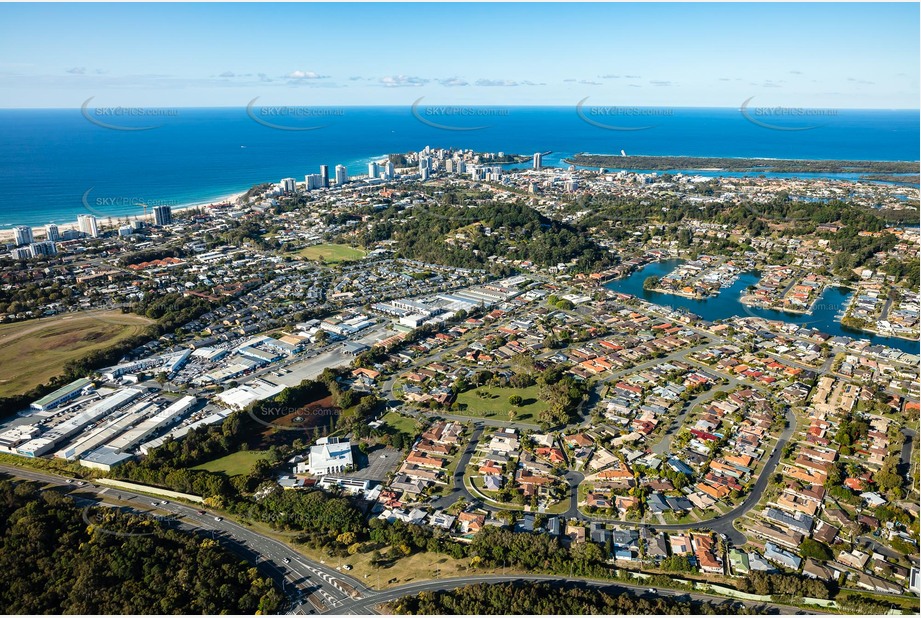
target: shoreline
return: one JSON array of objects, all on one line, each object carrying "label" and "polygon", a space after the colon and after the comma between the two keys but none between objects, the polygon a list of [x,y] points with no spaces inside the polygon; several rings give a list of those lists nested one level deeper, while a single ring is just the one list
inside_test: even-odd
[{"label": "shoreline", "polygon": [[[100,231],[116,229],[126,221],[140,220],[148,223],[153,221],[154,216],[152,210],[146,214],[125,214],[102,216],[88,211],[86,214],[95,214],[97,221],[97,225]],[[205,208],[226,203],[235,204],[249,189],[211,199],[198,200],[170,207],[174,216],[185,211],[198,208]],[[36,243],[46,239],[45,235],[45,226],[53,223],[49,222],[38,226],[30,226]],[[67,230],[79,230],[79,222],[75,219],[64,223],[55,223],[61,233]],[[14,229],[0,229],[0,242],[13,242],[15,237]]]}]

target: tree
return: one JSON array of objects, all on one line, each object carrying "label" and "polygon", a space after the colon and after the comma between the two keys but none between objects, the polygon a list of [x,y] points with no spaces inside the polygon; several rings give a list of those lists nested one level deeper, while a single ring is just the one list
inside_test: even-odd
[{"label": "tree", "polygon": [[511,395],[508,399],[509,404],[516,407],[520,407],[523,402],[523,398],[519,395]]}]

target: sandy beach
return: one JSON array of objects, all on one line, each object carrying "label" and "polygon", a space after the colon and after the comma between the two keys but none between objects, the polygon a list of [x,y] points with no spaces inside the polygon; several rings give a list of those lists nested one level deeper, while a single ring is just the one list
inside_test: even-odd
[{"label": "sandy beach", "polygon": [[[98,227],[100,231],[115,229],[124,224],[135,220],[144,221],[149,223],[153,221],[154,217],[151,209],[147,214],[131,215],[105,216],[96,215]],[[234,203],[247,192],[242,191],[210,200],[205,200],[173,206],[172,211],[174,215],[186,210],[226,203]],[[45,231],[44,226],[32,226],[33,236],[36,242],[45,240]],[[61,234],[66,230],[79,230],[78,222],[76,221],[56,224]],[[0,242],[13,242],[15,237],[12,229],[0,230]],[[86,214],[96,214],[90,212]]]}]

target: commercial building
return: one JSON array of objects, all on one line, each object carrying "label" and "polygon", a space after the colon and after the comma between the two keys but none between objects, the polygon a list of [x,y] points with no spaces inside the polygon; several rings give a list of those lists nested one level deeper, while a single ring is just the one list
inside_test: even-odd
[{"label": "commercial building", "polygon": [[283,191],[287,193],[294,193],[296,190],[296,180],[290,177],[288,178],[283,178],[280,184]]},{"label": "commercial building", "polygon": [[172,215],[170,206],[161,205],[153,207],[154,221],[155,225],[160,226],[164,226],[172,224]]},{"label": "commercial building", "polygon": [[329,171],[327,165],[320,165],[320,175],[322,179],[322,188],[329,188],[330,185],[329,180]]},{"label": "commercial building", "polygon": [[68,401],[77,397],[88,387],[92,388],[92,382],[87,378],[80,378],[31,403],[31,408],[41,411],[48,411]]}]

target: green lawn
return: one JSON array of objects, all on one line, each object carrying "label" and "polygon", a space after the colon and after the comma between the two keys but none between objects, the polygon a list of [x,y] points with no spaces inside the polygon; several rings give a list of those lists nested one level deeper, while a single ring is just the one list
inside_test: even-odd
[{"label": "green lawn", "polygon": [[[460,410],[450,412],[454,414],[479,418],[486,417],[495,418],[499,420],[510,420],[509,411],[514,409],[516,413],[514,420],[537,422],[539,413],[547,409],[547,403],[539,398],[539,388],[536,384],[526,388],[482,387],[472,389],[458,395],[457,400]],[[511,395],[520,395],[524,401],[521,406],[514,408],[508,401]],[[480,391],[487,394],[486,398],[479,396]]]},{"label": "green lawn", "polygon": [[404,416],[396,412],[389,412],[381,418],[386,424],[386,426],[393,428],[395,431],[413,436],[415,435],[417,422],[414,418]]},{"label": "green lawn", "polygon": [[336,244],[321,244],[305,248],[297,254],[309,260],[331,263],[354,261],[362,259],[366,254],[364,250],[346,245]]},{"label": "green lawn", "polygon": [[268,451],[259,451],[252,450],[248,451],[241,451],[204,463],[192,469],[218,473],[221,472],[229,476],[234,476],[248,474],[257,460],[265,457]]}]

